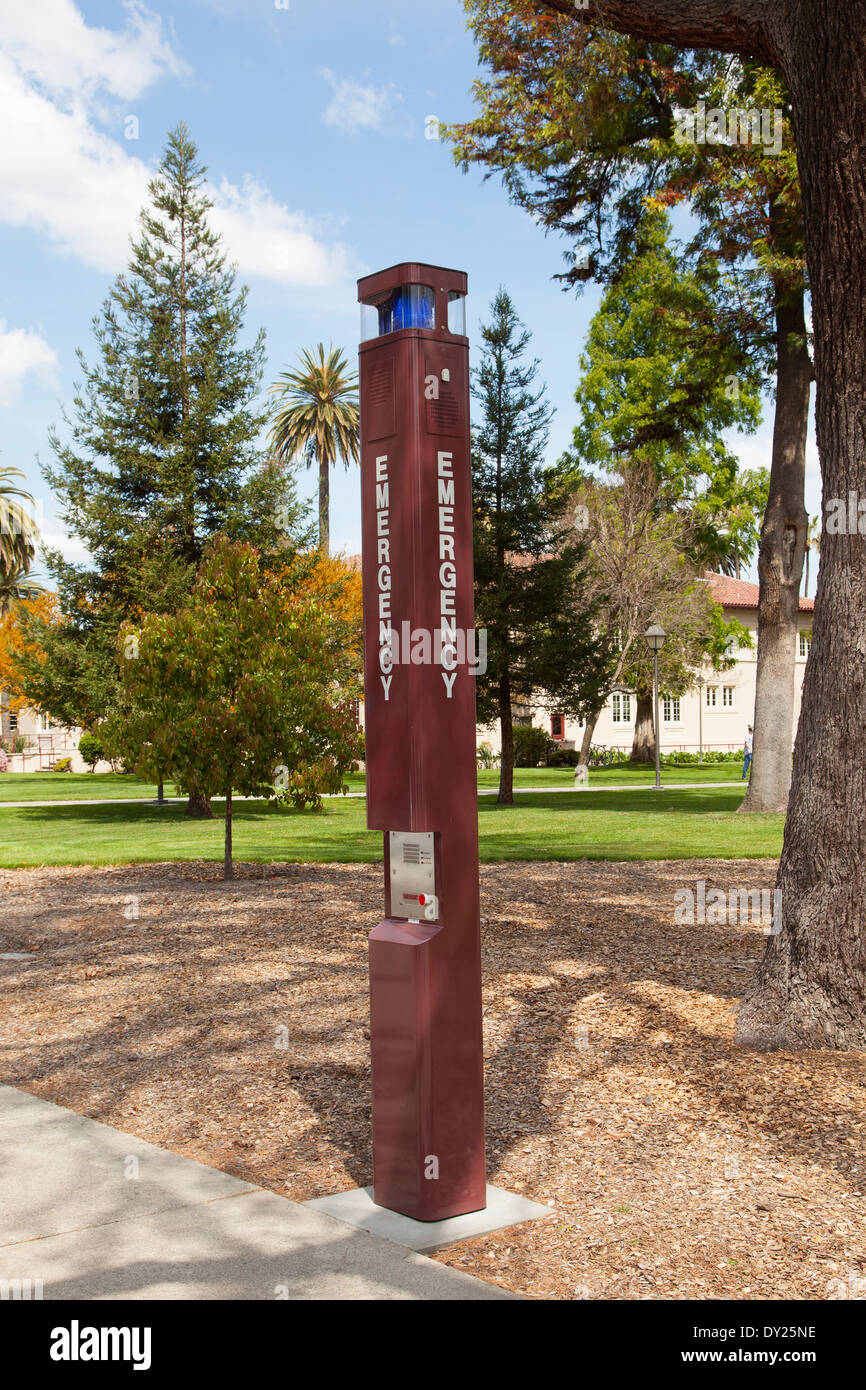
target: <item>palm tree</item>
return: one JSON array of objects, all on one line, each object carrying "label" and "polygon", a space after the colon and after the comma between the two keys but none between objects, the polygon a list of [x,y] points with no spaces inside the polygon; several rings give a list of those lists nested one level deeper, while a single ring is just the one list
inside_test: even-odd
[{"label": "palm tree", "polygon": [[318,461],[319,473],[319,547],[327,553],[329,546],[329,469],[339,456],[347,467],[359,459],[359,415],[357,373],[351,372],[341,349],[331,347],[326,358],[322,343],[317,345],[318,361],[308,349],[301,354],[299,370],[284,372],[270,389],[278,393],[280,400],[270,436],[277,458],[284,462],[290,462],[302,454],[308,466]]},{"label": "palm tree", "polygon": [[18,565],[25,573],[35,556],[38,539],[38,531],[35,523],[20,501],[11,499],[21,499],[32,504],[34,500],[30,494],[10,484],[13,478],[23,478],[24,474],[16,468],[0,468],[0,570],[10,570]]},{"label": "palm tree", "polygon": [[33,599],[46,592],[44,586],[21,565],[17,563],[8,568],[0,564],[0,618],[5,617],[16,602]]},{"label": "palm tree", "polygon": [[820,551],[820,516],[809,518],[808,523],[805,556],[805,596],[808,598],[810,569],[810,553],[813,548],[817,555]]}]

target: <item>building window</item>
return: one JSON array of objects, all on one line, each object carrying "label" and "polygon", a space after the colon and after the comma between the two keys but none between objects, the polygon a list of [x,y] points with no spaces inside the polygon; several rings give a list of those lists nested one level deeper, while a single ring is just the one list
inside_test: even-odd
[{"label": "building window", "polygon": [[734,687],[727,686],[722,688],[722,704],[724,708],[734,708]]},{"label": "building window", "polygon": [[717,704],[718,687],[707,685],[706,690],[706,704],[708,708],[715,708]]},{"label": "building window", "polygon": [[614,723],[630,723],[631,719],[630,708],[630,693],[615,693],[612,697],[612,718]]},{"label": "building window", "polygon": [[663,722],[678,724],[681,718],[680,709],[680,697],[663,697]]},{"label": "building window", "polygon": [[17,731],[18,727],[18,712],[10,711],[8,716],[9,720],[9,727],[11,732]]},{"label": "building window", "polygon": [[39,719],[39,728],[40,732],[49,732],[51,729],[51,723],[50,716],[40,712]]},{"label": "building window", "polygon": [[811,643],[811,638],[809,634],[801,631],[799,634],[799,654],[801,658],[808,658]]},{"label": "building window", "polygon": [[563,740],[565,736],[564,717],[560,714],[555,714],[551,716],[551,738],[554,740]]}]

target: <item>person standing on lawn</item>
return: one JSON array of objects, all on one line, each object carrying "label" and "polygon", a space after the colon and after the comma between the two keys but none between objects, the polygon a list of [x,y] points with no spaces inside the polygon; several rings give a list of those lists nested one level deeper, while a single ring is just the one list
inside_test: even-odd
[{"label": "person standing on lawn", "polygon": [[753,726],[749,725],[744,744],[744,763],[741,781],[745,781],[752,761],[753,741]]}]

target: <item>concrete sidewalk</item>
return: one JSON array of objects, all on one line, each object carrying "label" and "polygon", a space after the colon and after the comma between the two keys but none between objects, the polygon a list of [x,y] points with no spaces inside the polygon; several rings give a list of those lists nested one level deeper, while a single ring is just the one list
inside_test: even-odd
[{"label": "concrete sidewalk", "polygon": [[9,1296],[4,1280],[40,1280],[43,1299],[172,1300],[492,1300],[517,1297],[312,1209],[10,1087],[0,1085],[0,1297]]}]

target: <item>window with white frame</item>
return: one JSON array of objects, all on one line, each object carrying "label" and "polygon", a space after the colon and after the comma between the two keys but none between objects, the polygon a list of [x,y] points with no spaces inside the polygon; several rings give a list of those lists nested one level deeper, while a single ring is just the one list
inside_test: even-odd
[{"label": "window with white frame", "polygon": [[718,687],[715,686],[707,685],[705,693],[707,708],[716,708],[718,695]]},{"label": "window with white frame", "polygon": [[726,686],[722,688],[722,707],[732,709],[734,706],[734,692],[735,688],[731,686]]},{"label": "window with white frame", "polygon": [[680,697],[671,697],[665,696],[663,699],[663,721],[666,723],[679,723],[681,718],[680,707]]},{"label": "window with white frame", "polygon": [[39,728],[40,732],[49,732],[51,729],[51,723],[50,716],[44,713],[40,713],[39,718]]},{"label": "window with white frame", "polygon": [[631,719],[630,708],[630,693],[614,693],[612,697],[612,718],[614,723],[629,723]]},{"label": "window with white frame", "polygon": [[799,656],[802,658],[808,658],[811,642],[811,635],[802,631],[799,634]]}]

